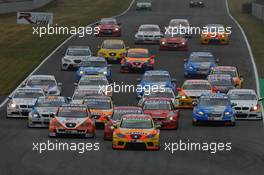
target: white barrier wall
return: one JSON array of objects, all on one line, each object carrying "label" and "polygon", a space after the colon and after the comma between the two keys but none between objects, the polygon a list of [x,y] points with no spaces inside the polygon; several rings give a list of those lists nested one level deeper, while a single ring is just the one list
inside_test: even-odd
[{"label": "white barrier wall", "polygon": [[256,3],[252,3],[252,15],[262,20],[264,20],[264,5]]}]

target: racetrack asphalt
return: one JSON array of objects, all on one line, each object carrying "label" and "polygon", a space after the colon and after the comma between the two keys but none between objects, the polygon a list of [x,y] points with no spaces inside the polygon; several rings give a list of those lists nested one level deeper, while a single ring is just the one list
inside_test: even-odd
[{"label": "racetrack asphalt", "polygon": [[[148,151],[120,151],[112,150],[111,143],[103,141],[103,130],[97,130],[97,138],[85,140],[79,139],[57,139],[61,142],[100,142],[100,150],[79,154],[75,152],[47,152],[40,154],[32,150],[32,142],[48,142],[47,129],[27,129],[26,120],[6,119],[5,114],[5,108],[2,108],[0,122],[0,175],[43,175],[76,175],[89,174],[93,175],[110,174],[141,175],[182,174],[191,175],[195,174],[248,175],[261,174],[264,170],[264,140],[263,125],[261,121],[238,121],[236,127],[193,127],[191,123],[192,119],[192,110],[181,110],[180,124],[178,131],[161,131],[161,150],[156,152]],[[245,79],[245,88],[256,88],[253,68],[245,41],[239,29],[226,13],[225,0],[208,0],[205,8],[189,9],[189,1],[183,0],[153,0],[153,11],[135,11],[135,7],[131,8],[129,12],[118,19],[122,24],[123,30],[122,38],[128,46],[134,47],[134,35],[139,25],[150,23],[158,24],[162,27],[168,25],[169,20],[173,18],[187,18],[193,26],[202,26],[209,23],[221,23],[232,27],[232,33],[229,45],[222,46],[216,45],[201,45],[197,36],[189,40],[189,52],[159,51],[157,46],[143,45],[157,56],[155,69],[164,69],[169,70],[172,76],[178,80],[180,85],[183,81],[183,59],[188,57],[190,51],[210,51],[219,59],[221,65],[236,65]],[[63,82],[63,95],[71,97],[74,89],[73,83],[76,81],[74,72],[60,71],[60,60],[68,45],[89,45],[96,54],[98,46],[104,38],[97,38],[89,35],[84,38],[75,37],[61,47],[35,74],[54,74],[59,82]],[[232,142],[232,150],[228,152],[219,152],[212,154],[208,152],[190,151],[170,153],[164,150],[164,142],[179,142],[179,140],[194,142]],[[113,81],[126,84],[136,84],[136,78],[140,78],[142,74],[119,74],[119,64],[112,65],[113,73]],[[135,94],[122,93],[113,95],[115,105],[135,105],[137,102]],[[55,143],[56,139],[50,139]]]}]

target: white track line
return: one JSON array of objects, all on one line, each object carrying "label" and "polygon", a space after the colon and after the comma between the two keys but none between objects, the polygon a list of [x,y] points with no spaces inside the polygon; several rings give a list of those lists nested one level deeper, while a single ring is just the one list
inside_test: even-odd
[{"label": "white track line", "polygon": [[[260,90],[259,77],[257,68],[254,57],[252,51],[250,44],[243,29],[239,23],[231,14],[229,9],[228,0],[225,0],[226,7],[227,13],[229,16],[236,24],[239,28],[243,36],[247,46],[251,60],[253,67],[255,76],[257,92],[260,98],[261,93],[260,92]],[[262,112],[262,116],[264,116],[264,113],[262,104],[261,102]],[[264,125],[264,120],[262,120],[263,122],[263,127]]]},{"label": "white track line", "polygon": [[[57,51],[66,43],[78,34],[74,34],[76,35],[72,35],[61,43],[58,47],[47,56],[33,71],[22,81],[16,89],[11,92],[8,96],[12,96],[15,91],[32,75],[48,60],[50,59],[53,54]],[[118,15],[113,16],[113,18],[119,17],[124,15],[130,10],[133,5],[135,0],[132,0],[129,6],[125,11]],[[0,109],[1,108],[7,103],[8,99],[7,97],[0,105]],[[87,27],[95,24],[97,22],[93,22],[95,23],[92,23],[88,25],[87,26]]]}]

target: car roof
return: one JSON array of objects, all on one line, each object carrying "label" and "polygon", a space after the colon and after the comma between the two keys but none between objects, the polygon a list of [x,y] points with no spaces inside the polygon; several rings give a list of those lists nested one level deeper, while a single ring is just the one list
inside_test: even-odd
[{"label": "car roof", "polygon": [[142,53],[147,53],[150,51],[148,49],[144,48],[132,48],[127,50],[129,51],[127,52],[131,52]]},{"label": "car roof", "polygon": [[205,93],[207,94],[202,94],[200,97],[200,99],[205,98],[223,98],[227,99],[230,97],[226,94],[222,93]]},{"label": "car roof", "polygon": [[74,49],[78,50],[82,49],[86,49],[90,50],[90,47],[88,46],[69,46],[68,49]]},{"label": "car roof", "polygon": [[152,119],[152,117],[150,115],[146,114],[126,114],[122,116],[122,119]]},{"label": "car roof", "polygon": [[222,24],[207,24],[206,27],[224,27],[224,25]]},{"label": "car roof", "polygon": [[107,39],[103,41],[103,43],[116,44],[124,44],[124,41],[123,40],[115,39]]},{"label": "car roof", "polygon": [[169,101],[170,103],[171,99],[169,98],[164,98],[160,97],[158,98],[146,98],[145,101],[156,101],[154,102],[163,101]]},{"label": "car roof", "polygon": [[195,56],[199,56],[200,57],[205,56],[210,57],[208,56],[213,57],[213,54],[210,52],[191,52],[190,57]]},{"label": "car roof", "polygon": [[256,91],[253,89],[230,89],[228,93],[229,94],[252,94],[256,95]]},{"label": "car roof", "polygon": [[106,59],[103,57],[96,57],[92,56],[94,57],[89,57],[84,59],[83,61],[102,61],[106,62]]},{"label": "car roof", "polygon": [[159,25],[155,24],[144,24],[140,25],[140,29],[142,27],[155,27],[159,28]]},{"label": "car roof", "polygon": [[213,70],[228,71],[235,71],[238,69],[236,67],[232,66],[215,66],[217,67],[213,67]]},{"label": "car roof", "polygon": [[116,21],[116,19],[114,18],[103,18],[99,21]]},{"label": "car roof", "polygon": [[228,74],[210,74],[209,76],[208,74],[208,78],[207,76],[208,80],[220,80],[224,79],[227,80],[231,80],[232,78],[232,76]]},{"label": "car roof", "polygon": [[137,106],[116,106],[115,105],[114,110],[142,110],[142,108]]},{"label": "car roof", "polygon": [[197,79],[192,79],[188,80],[185,80],[184,84],[203,84],[201,83],[206,84],[211,84],[207,81],[209,80]]},{"label": "car roof", "polygon": [[168,71],[164,70],[151,70],[147,71],[143,74],[146,75],[170,75],[170,73]]},{"label": "car roof", "polygon": [[87,100],[97,100],[98,99],[99,100],[103,100],[112,101],[111,98],[112,97],[106,96],[90,96],[84,99]]},{"label": "car roof", "polygon": [[28,79],[28,80],[35,79],[55,79],[55,76],[53,75],[31,75]]},{"label": "car roof", "polygon": [[14,92],[39,92],[43,93],[43,90],[40,88],[29,88],[25,87],[23,88],[19,88]]},{"label": "car roof", "polygon": [[91,80],[107,80],[106,76],[104,75],[83,75],[80,80],[80,81]]},{"label": "car roof", "polygon": [[59,99],[65,99],[65,97],[63,96],[59,96],[50,95],[46,96],[42,96],[38,98],[41,99],[50,100]]},{"label": "car roof", "polygon": [[178,19],[174,18],[176,19],[171,19],[170,22],[188,22],[188,19]]}]

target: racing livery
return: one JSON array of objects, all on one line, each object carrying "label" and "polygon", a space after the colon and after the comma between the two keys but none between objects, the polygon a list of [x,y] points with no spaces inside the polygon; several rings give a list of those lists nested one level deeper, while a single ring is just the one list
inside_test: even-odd
[{"label": "racing livery", "polygon": [[137,0],[136,3],[136,10],[152,10],[152,0]]},{"label": "racing livery", "polygon": [[135,44],[158,44],[161,37],[163,37],[163,35],[161,31],[159,26],[154,24],[144,24],[139,27],[137,33],[135,35]]},{"label": "racing livery", "polygon": [[179,35],[165,34],[163,38],[160,39],[159,44],[160,47],[159,47],[161,51],[164,50],[170,50],[187,51],[188,49],[187,40],[183,35]]},{"label": "racing livery", "polygon": [[101,19],[99,23],[98,22],[96,27],[97,27],[99,31],[96,35],[97,36],[111,36],[120,37],[122,33],[121,25],[118,23],[116,19],[112,18],[104,18],[102,19]]},{"label": "racing livery", "polygon": [[116,128],[113,133],[113,137],[112,146],[113,149],[136,149],[159,150],[160,148],[160,132],[155,125],[151,117],[152,116],[141,114],[129,114],[123,116],[120,122],[116,127]]},{"label": "racing livery", "polygon": [[234,89],[235,87],[232,77],[228,74],[212,74],[207,77],[207,78],[214,90],[214,91],[223,93],[227,93],[230,89]]},{"label": "racing livery", "polygon": [[229,34],[225,31],[225,27],[221,24],[209,24],[205,26],[204,29],[201,34],[200,39],[201,44],[228,44],[229,40]]}]

